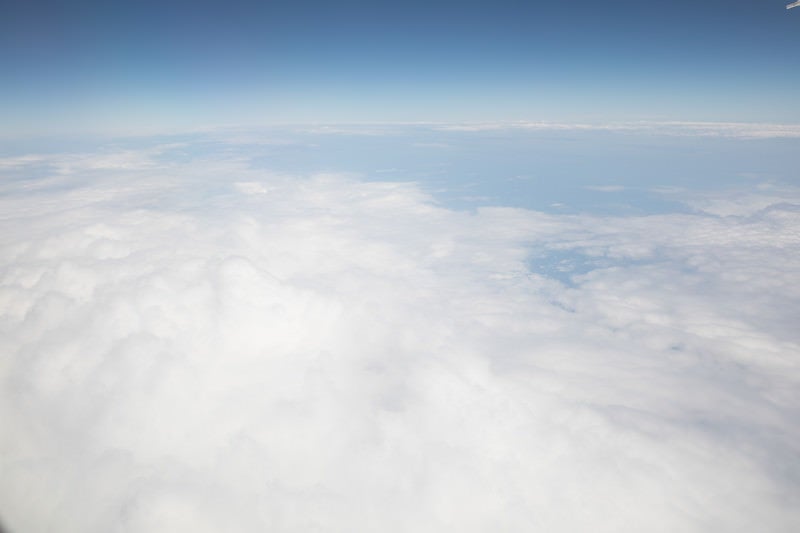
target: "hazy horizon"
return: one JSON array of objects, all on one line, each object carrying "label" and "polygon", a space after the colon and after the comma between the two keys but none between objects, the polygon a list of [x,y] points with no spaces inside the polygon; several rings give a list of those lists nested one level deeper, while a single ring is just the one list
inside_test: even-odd
[{"label": "hazy horizon", "polygon": [[502,1],[375,2],[359,1],[230,2],[198,1],[115,3],[92,1],[77,3],[35,0],[9,5],[0,24],[0,64],[4,65],[4,82],[0,88],[1,134],[26,133],[191,128],[223,124],[249,125],[299,122],[476,121],[546,120],[557,121],[684,120],[726,122],[800,122],[800,110],[791,104],[800,83],[800,60],[791,51],[796,44],[798,13],[785,10],[782,2],[725,1],[655,3],[636,1],[561,3]]}]

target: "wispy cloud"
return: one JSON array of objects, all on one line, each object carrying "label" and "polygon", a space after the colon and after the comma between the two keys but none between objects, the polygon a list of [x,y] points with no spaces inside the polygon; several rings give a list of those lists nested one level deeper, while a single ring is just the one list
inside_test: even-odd
[{"label": "wispy cloud", "polygon": [[683,136],[726,137],[750,139],[755,138],[800,138],[800,125],[792,124],[742,123],[708,122],[682,122],[678,121],[662,122],[644,122],[592,123],[523,122],[512,122],[444,124],[435,127],[441,130],[450,131],[479,132],[497,130],[531,130],[554,131],[608,131]]},{"label": "wispy cloud", "polygon": [[599,185],[597,186],[588,186],[584,187],[588,190],[591,190],[601,192],[618,192],[622,191],[626,189],[626,187],[618,185]]}]

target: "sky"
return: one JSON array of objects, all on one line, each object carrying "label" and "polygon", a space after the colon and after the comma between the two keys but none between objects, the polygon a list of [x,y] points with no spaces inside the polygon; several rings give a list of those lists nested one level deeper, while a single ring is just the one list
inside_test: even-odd
[{"label": "sky", "polygon": [[800,526],[800,112],[797,103],[800,9],[787,11],[783,1],[451,2],[31,2],[0,3],[0,531],[7,533],[398,532],[796,533]]},{"label": "sky", "polygon": [[372,1],[213,2],[209,1],[76,2],[35,0],[28,2],[4,2],[0,24],[0,64],[3,74],[0,102],[3,135],[75,132],[144,132],[238,124],[258,125],[279,123],[527,120],[586,121],[650,120],[693,120],[765,122],[798,122],[800,114],[795,102],[800,73],[796,49],[800,12],[786,10],[781,0],[759,1],[733,0],[650,2],[623,0],[611,2],[468,1],[398,2]]}]

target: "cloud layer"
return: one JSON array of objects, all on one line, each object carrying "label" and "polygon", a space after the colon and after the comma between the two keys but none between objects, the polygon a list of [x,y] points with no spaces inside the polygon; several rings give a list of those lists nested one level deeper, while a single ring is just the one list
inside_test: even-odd
[{"label": "cloud layer", "polygon": [[622,217],[552,214],[498,207],[466,212],[442,208],[413,183],[370,182],[343,174],[283,175],[252,169],[244,157],[164,159],[165,147],[93,154],[6,158],[0,168],[8,177],[0,195],[0,514],[10,531],[141,532],[166,531],[797,531],[800,524],[800,347],[795,318],[800,315],[800,203],[794,190],[748,191],[691,197],[694,213]]},{"label": "cloud layer", "polygon": [[735,138],[748,139],[800,138],[800,125],[793,124],[717,122],[665,121],[646,121],[603,123],[568,123],[519,121],[521,122],[444,124],[435,127],[444,131],[461,131],[472,132],[506,130],[550,131],[603,131],[674,136]]}]

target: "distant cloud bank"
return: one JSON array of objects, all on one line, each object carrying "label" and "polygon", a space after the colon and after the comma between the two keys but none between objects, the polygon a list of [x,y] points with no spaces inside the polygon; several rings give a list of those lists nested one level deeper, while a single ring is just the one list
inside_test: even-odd
[{"label": "distant cloud bank", "polygon": [[709,122],[682,122],[678,121],[664,122],[637,122],[603,123],[596,124],[586,123],[524,122],[455,124],[442,125],[438,128],[449,131],[483,131],[509,129],[535,130],[590,131],[614,131],[632,133],[645,133],[682,136],[712,136],[742,138],[800,138],[800,124],[776,124]]},{"label": "distant cloud bank", "polygon": [[[800,124],[728,122],[677,121],[579,122],[522,121],[472,122],[366,122],[345,124],[307,123],[267,124],[260,126],[210,126],[184,129],[178,128],[169,131],[169,135],[183,135],[187,134],[214,135],[222,142],[237,144],[283,145],[291,142],[284,139],[269,139],[257,134],[259,130],[277,130],[316,135],[369,136],[394,136],[416,131],[470,132],[507,131],[538,131],[611,132],[677,136],[716,137],[750,139],[800,138]],[[154,132],[147,130],[140,132],[134,129],[110,132],[94,132],[102,137],[121,137],[129,136],[150,137]],[[14,133],[0,134],[0,138],[15,139]],[[418,146],[436,147],[437,143],[422,143]]]},{"label": "distant cloud bank", "polygon": [[[800,530],[800,283],[800,191],[776,187],[686,196],[693,212],[645,216],[558,215],[496,206],[461,212],[439,206],[414,182],[367,182],[356,176],[318,173],[299,176],[256,169],[240,151],[216,158],[174,156],[194,149],[173,144],[142,149],[107,149],[100,153],[21,156],[0,160],[0,327],[0,517],[11,532],[306,531],[790,532]],[[670,133],[758,138],[800,136],[800,126],[665,124],[626,127]],[[562,127],[524,123],[511,126],[436,126],[454,129]]]}]

